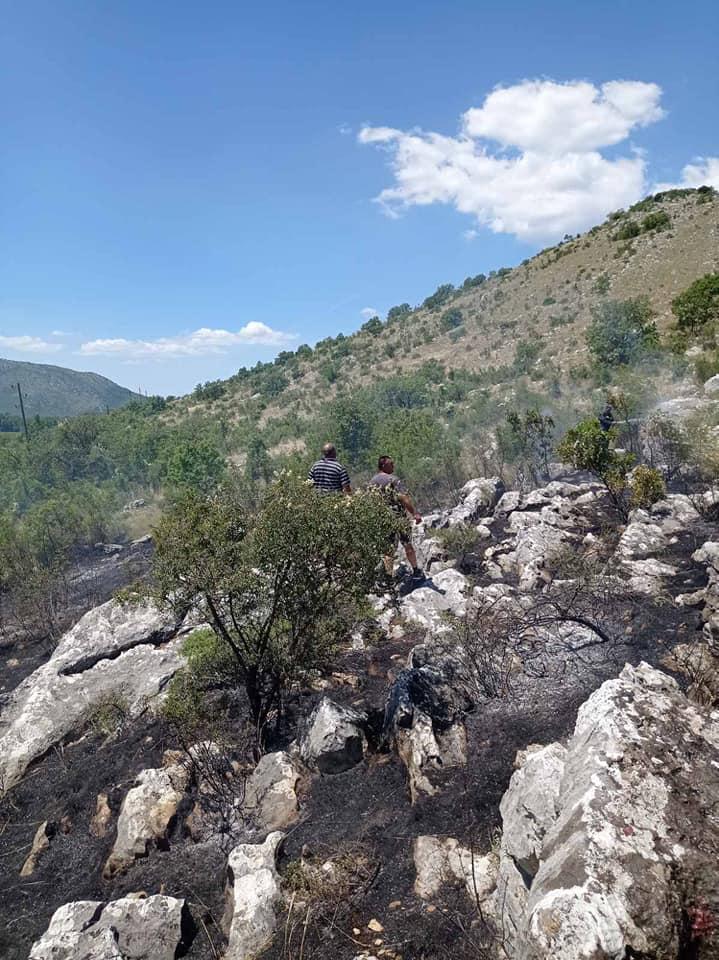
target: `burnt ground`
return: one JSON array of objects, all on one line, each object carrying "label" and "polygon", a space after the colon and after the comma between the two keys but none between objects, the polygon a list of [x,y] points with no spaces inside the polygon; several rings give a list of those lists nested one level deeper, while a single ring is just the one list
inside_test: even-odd
[{"label": "burnt ground", "polygon": [[[476,911],[463,892],[448,890],[441,901],[428,905],[415,898],[412,840],[422,834],[450,835],[483,852],[495,842],[500,828],[499,802],[508,785],[516,752],[531,743],[547,743],[570,734],[578,707],[603,680],[616,675],[625,661],[659,663],[670,646],[696,637],[702,621],[697,612],[643,599],[626,611],[621,625],[626,643],[611,651],[598,650],[586,665],[519,682],[510,699],[486,702],[467,717],[468,765],[442,774],[439,794],[410,806],[404,768],[395,754],[374,750],[363,763],[342,775],[313,777],[306,786],[299,822],[288,831],[279,866],[290,887],[293,865],[301,856],[317,864],[340,854],[362,861],[367,867],[352,888],[333,892],[283,918],[267,960],[350,960],[381,936],[382,944],[407,960],[459,960],[484,956]],[[226,856],[213,844],[194,844],[186,834],[183,809],[168,837],[167,849],[154,849],[122,876],[105,882],[100,873],[114,841],[114,822],[106,838],[92,838],[88,828],[99,792],[108,792],[114,815],[138,771],[160,764],[164,748],[177,747],[161,724],[148,719],[107,740],[91,731],[40,759],[0,806],[0,955],[6,960],[26,960],[32,942],[41,935],[58,905],[77,899],[111,900],[133,890],[186,897],[197,929],[187,955],[196,960],[215,958],[223,943],[220,927]],[[307,690],[291,704],[294,721],[307,714],[323,691],[342,703],[382,711],[389,683],[420,636],[411,636],[340,656],[324,690]],[[705,573],[689,559],[692,551],[715,532],[708,528],[686,536],[663,559],[675,564],[679,571],[669,590],[674,595],[703,586]],[[20,880],[18,875],[39,823],[69,817],[69,833],[57,832],[32,877]],[[12,652],[21,662],[17,675],[28,673],[25,654],[32,663],[38,652],[31,646]],[[385,929],[379,936],[366,926],[375,917]],[[18,680],[2,675],[8,688]],[[287,745],[291,731],[274,748]]]},{"label": "burnt ground", "polygon": [[57,612],[54,616],[51,630],[47,628],[42,609],[17,610],[10,601],[0,606],[0,696],[11,690],[49,658],[57,638],[71,627],[88,610],[110,599],[116,591],[148,575],[153,547],[150,542],[130,544],[117,553],[107,555],[100,549],[89,550],[77,556],[55,588],[52,606]]}]

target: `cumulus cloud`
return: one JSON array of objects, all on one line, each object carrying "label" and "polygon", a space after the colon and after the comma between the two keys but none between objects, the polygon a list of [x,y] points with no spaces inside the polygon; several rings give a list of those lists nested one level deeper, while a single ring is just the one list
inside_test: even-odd
[{"label": "cumulus cloud", "polygon": [[225,353],[231,349],[241,345],[279,346],[288,344],[297,339],[296,335],[275,330],[263,323],[252,320],[238,331],[221,329],[201,328],[189,334],[148,340],[116,338],[87,341],[80,346],[80,353],[86,355],[110,355],[130,359],[162,359]]},{"label": "cumulus cloud", "polygon": [[460,132],[456,137],[418,130],[404,131],[387,126],[362,128],[357,139],[389,152],[395,183],[376,198],[388,215],[397,216],[409,206],[447,203],[498,233],[510,233],[527,240],[550,238],[587,228],[612,209],[630,204],[641,196],[646,184],[646,159],[637,151],[608,159],[599,150],[622,143],[633,130],[662,119],[661,90],[657,84],[634,81],[611,81],[598,87],[585,81],[562,83],[542,79],[494,89],[480,107],[467,110],[461,119]]},{"label": "cumulus cloud", "polygon": [[27,335],[10,336],[0,335],[0,349],[4,349],[21,352],[40,354],[49,354],[58,352],[62,349],[62,345],[57,343],[46,341],[38,337]]},{"label": "cumulus cloud", "polygon": [[675,188],[695,188],[706,185],[719,189],[719,157],[699,157],[683,167],[679,183],[660,183],[655,186],[655,191],[660,191]]},{"label": "cumulus cloud", "polygon": [[360,312],[360,314],[364,320],[368,320],[374,317],[380,315],[376,308],[372,307],[364,307]]}]

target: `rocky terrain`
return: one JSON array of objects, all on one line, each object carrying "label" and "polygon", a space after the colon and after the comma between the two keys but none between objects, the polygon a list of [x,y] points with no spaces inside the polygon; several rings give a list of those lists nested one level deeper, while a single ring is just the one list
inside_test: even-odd
[{"label": "rocky terrain", "polygon": [[[17,665],[4,676],[0,730],[1,955],[9,960],[160,960],[173,957],[286,960],[304,958],[438,960],[451,957],[666,958],[715,957],[718,913],[719,689],[715,652],[719,628],[719,538],[713,518],[715,492],[674,491],[620,525],[602,485],[555,465],[552,482],[526,493],[505,489],[497,478],[476,478],[465,485],[455,508],[428,515],[414,535],[429,581],[417,590],[369,598],[374,611],[346,643],[331,672],[292,694],[287,725],[256,764],[207,740],[180,744],[158,713],[169,682],[183,663],[184,639],[203,623],[199,611],[176,619],[150,605],[108,600],[84,612],[47,654],[17,638],[5,638],[5,657]],[[444,530],[474,530],[470,548],[449,557]]]}]

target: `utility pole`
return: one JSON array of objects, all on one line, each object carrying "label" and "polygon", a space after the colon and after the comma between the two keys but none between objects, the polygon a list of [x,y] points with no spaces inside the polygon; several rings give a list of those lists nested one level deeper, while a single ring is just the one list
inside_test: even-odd
[{"label": "utility pole", "polygon": [[29,435],[23,399],[20,382],[17,382],[16,386],[18,395],[23,425],[26,441],[30,442],[29,441]]}]

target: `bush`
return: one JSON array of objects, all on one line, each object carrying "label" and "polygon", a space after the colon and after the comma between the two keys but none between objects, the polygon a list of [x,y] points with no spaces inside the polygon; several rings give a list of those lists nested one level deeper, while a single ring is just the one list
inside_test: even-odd
[{"label": "bush", "polygon": [[719,273],[705,275],[695,281],[684,291],[672,301],[672,311],[677,319],[677,327],[681,330],[686,330],[694,334],[700,330],[714,326],[719,318]]},{"label": "bush", "polygon": [[661,473],[655,468],[645,465],[639,465],[633,470],[629,480],[630,498],[631,507],[648,508],[666,495],[666,487]]},{"label": "bush", "polygon": [[165,479],[176,490],[192,489],[206,494],[215,488],[223,475],[225,468],[224,460],[214,444],[205,440],[196,440],[178,444],[170,454],[165,470]]},{"label": "bush", "polygon": [[640,226],[633,220],[629,220],[621,226],[614,235],[613,240],[623,241],[630,240],[640,235],[641,231]]},{"label": "bush", "polygon": [[409,303],[404,303],[390,308],[387,314],[387,322],[388,324],[398,320],[411,313],[411,307]]},{"label": "bush", "polygon": [[444,312],[441,318],[440,327],[443,332],[451,330],[462,325],[463,321],[463,315],[461,310],[457,308],[453,308]]},{"label": "bush", "polygon": [[629,453],[619,453],[613,448],[616,441],[616,429],[604,431],[596,417],[582,421],[568,431],[558,446],[558,453],[562,460],[571,464],[577,469],[588,471],[603,483],[621,517],[626,520],[627,514],[626,494],[627,486],[627,474],[634,463],[634,456]]},{"label": "bush", "polygon": [[155,532],[156,550],[153,567],[156,597],[179,612],[201,605],[215,633],[233,659],[237,675],[246,692],[250,717],[259,742],[263,742],[270,711],[275,711],[279,722],[285,690],[310,672],[323,666],[339,642],[348,634],[364,601],[377,584],[378,560],[397,530],[397,519],[381,498],[369,492],[344,497],[322,495],[298,476],[285,471],[270,489],[258,513],[248,514],[235,486],[225,485],[209,499],[190,491],[168,511]]},{"label": "bush", "polygon": [[655,230],[660,230],[667,229],[671,224],[671,220],[668,214],[664,211],[657,211],[649,214],[642,220],[641,225],[642,232],[649,232]]},{"label": "bush", "polygon": [[604,295],[609,291],[611,284],[609,277],[606,273],[603,273],[598,276],[593,285],[593,291],[602,297]]},{"label": "bush", "polygon": [[658,345],[658,336],[656,326],[652,319],[653,313],[648,301],[644,297],[623,301],[605,301],[592,311],[593,319],[586,333],[587,342],[591,353],[599,364],[610,367],[634,363],[651,348]]},{"label": "bush", "polygon": [[368,320],[362,325],[361,330],[375,336],[379,335],[383,328],[383,324],[378,316],[374,316]]},{"label": "bush", "polygon": [[427,309],[433,310],[445,304],[453,295],[455,291],[453,284],[443,284],[438,287],[435,292],[424,300],[422,306]]},{"label": "bush", "polygon": [[528,374],[533,368],[543,349],[542,344],[538,341],[522,340],[517,343],[515,349],[515,355],[513,363],[513,368],[516,375]]}]

